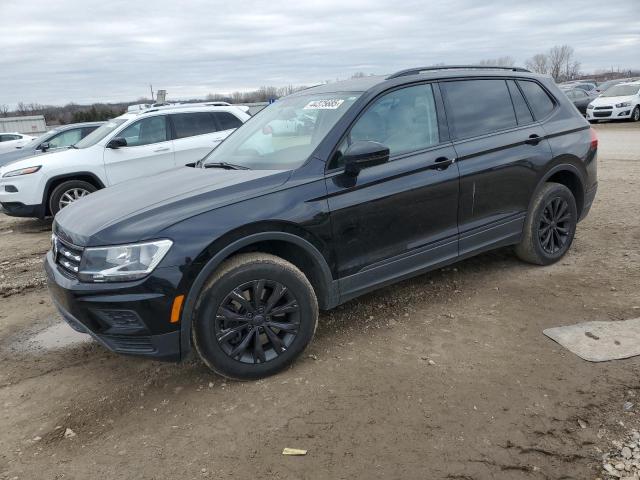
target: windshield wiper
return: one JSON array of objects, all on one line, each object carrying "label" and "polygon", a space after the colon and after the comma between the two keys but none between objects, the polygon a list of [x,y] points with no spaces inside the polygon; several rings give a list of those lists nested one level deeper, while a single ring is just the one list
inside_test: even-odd
[{"label": "windshield wiper", "polygon": [[250,170],[250,168],[244,166],[232,164],[225,162],[213,162],[211,163],[206,163],[202,165],[202,168],[221,168],[231,170]]},{"label": "windshield wiper", "polygon": [[68,148],[78,149],[79,148],[74,145],[70,145]]}]

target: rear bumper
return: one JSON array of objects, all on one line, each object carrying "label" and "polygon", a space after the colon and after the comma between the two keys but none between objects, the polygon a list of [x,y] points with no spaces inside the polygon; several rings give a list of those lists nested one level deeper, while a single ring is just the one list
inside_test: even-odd
[{"label": "rear bumper", "polygon": [[597,192],[598,184],[596,183],[591,189],[585,192],[584,198],[584,202],[582,210],[579,221],[583,220],[588,214],[591,208]]},{"label": "rear bumper", "polygon": [[84,284],[61,273],[54,262],[52,253],[48,252],[44,264],[49,291],[54,303],[63,319],[75,330],[90,335],[109,350],[117,353],[155,358],[160,360],[173,361],[180,361],[180,324],[169,324],[169,316],[172,298],[169,278],[149,277],[137,282],[123,282],[119,284]]}]

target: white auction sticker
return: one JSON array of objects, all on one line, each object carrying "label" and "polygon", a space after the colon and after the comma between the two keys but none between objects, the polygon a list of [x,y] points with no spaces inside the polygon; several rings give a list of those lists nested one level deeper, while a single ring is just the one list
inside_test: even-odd
[{"label": "white auction sticker", "polygon": [[343,99],[324,99],[320,100],[310,101],[303,109],[335,109],[339,108],[344,101]]}]

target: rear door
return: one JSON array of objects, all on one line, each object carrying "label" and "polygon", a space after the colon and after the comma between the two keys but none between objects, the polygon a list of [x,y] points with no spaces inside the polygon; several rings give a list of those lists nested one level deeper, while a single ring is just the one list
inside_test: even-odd
[{"label": "rear door", "polygon": [[[326,181],[338,274],[341,279],[341,294],[346,297],[365,290],[372,286],[415,271],[430,264],[457,256],[458,171],[455,162],[455,152],[448,139],[437,85],[424,84],[396,89],[383,95],[371,103],[351,128],[330,162]],[[390,148],[390,161],[361,170],[356,177],[345,175],[341,156],[351,143],[364,140],[380,142]]]},{"label": "rear door", "polygon": [[169,115],[173,128],[174,136],[173,143],[176,165],[184,165],[195,162],[205,157],[219,142],[219,129],[212,112],[189,112],[187,113],[177,113]]},{"label": "rear door", "polygon": [[104,148],[104,162],[106,172],[110,185],[134,178],[151,175],[175,167],[173,146],[169,133],[166,115],[159,115],[144,118],[133,123],[120,132],[115,136],[123,138],[127,141],[127,146],[115,149],[109,148]]},{"label": "rear door", "polygon": [[506,244],[516,242],[521,233],[530,198],[537,183],[537,171],[551,160],[551,151],[542,128],[535,120],[516,82],[509,79],[486,78],[442,81],[440,85],[444,96],[449,124],[453,136],[460,175],[460,202],[458,216],[460,235],[460,256],[476,250],[502,243]]}]

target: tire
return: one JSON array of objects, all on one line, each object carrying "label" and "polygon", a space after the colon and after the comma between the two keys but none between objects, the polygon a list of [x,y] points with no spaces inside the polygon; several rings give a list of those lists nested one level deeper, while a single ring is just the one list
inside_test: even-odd
[{"label": "tire", "polygon": [[259,253],[249,253],[238,255],[224,262],[208,281],[197,302],[192,328],[192,341],[199,356],[210,369],[223,376],[237,380],[251,380],[270,376],[286,368],[303,352],[314,336],[318,319],[318,304],[314,290],[305,275],[294,265],[274,255]]},{"label": "tire", "polygon": [[[55,187],[51,194],[50,193],[48,204],[51,215],[54,216],[63,208],[74,201],[96,191],[97,189],[94,185],[88,182],[80,180],[70,180],[62,183]],[[76,198],[72,200],[75,195]]]},{"label": "tire", "polygon": [[632,112],[630,119],[631,122],[636,122],[640,120],[640,106],[637,105]]},{"label": "tire", "polygon": [[549,182],[543,185],[535,195],[526,218],[521,242],[516,246],[516,254],[522,260],[533,264],[548,265],[556,262],[565,255],[572,243],[575,233],[577,222],[577,210],[575,198],[570,190],[563,185]]}]

